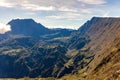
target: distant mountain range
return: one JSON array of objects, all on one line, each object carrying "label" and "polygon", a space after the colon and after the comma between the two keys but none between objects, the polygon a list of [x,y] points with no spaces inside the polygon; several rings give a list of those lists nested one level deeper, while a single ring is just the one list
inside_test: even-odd
[{"label": "distant mountain range", "polygon": [[120,79],[120,36],[120,18],[111,18],[93,17],[92,19],[88,21],[84,24],[77,30],[63,29],[57,28],[59,29],[49,29],[42,25],[43,24],[37,23],[31,19],[17,19],[13,20],[8,23],[11,27],[12,30],[4,34],[0,34],[0,77],[3,78],[25,78],[23,77],[38,78],[40,77],[45,78],[52,77],[54,77],[51,79],[72,80],[108,80],[112,79],[115,80]]},{"label": "distant mountain range", "polygon": [[42,37],[40,36],[52,34],[57,34],[55,35],[59,37],[62,36],[60,37],[65,36],[69,36],[70,34],[73,30],[71,29],[72,30],[68,29],[49,29],[42,25],[43,24],[37,23],[33,20],[31,19],[17,19],[13,20],[8,23],[11,27],[11,31],[7,33],[9,34],[16,35],[31,36],[35,38],[39,39]]}]

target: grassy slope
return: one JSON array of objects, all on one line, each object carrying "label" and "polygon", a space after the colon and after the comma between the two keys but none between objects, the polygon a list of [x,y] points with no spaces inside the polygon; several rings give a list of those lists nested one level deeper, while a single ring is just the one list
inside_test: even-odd
[{"label": "grassy slope", "polygon": [[[120,37],[119,39],[120,33],[120,20],[118,19],[119,20],[113,19],[106,19],[102,20],[99,22],[94,23],[96,24],[91,25],[91,26],[87,31],[87,33],[89,33],[91,40],[91,42],[84,47],[90,47],[90,50],[87,54],[91,51],[93,55],[94,54],[95,54],[94,58],[89,64],[89,65],[82,69],[81,69],[77,72],[73,74],[67,75],[63,77],[62,76],[62,80],[120,80]],[[111,24],[108,24],[109,23]]]}]

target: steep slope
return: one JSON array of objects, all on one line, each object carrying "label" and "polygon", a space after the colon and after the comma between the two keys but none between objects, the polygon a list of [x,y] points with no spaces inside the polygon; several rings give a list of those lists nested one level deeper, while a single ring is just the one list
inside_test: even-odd
[{"label": "steep slope", "polygon": [[[81,61],[80,59],[78,63],[86,61],[87,63],[88,64],[81,68],[78,67],[78,71],[74,72],[74,75],[70,75],[73,77],[67,76],[62,79],[70,79],[72,80],[72,78],[78,80],[78,79],[83,80],[104,80],[115,79],[115,80],[119,79],[119,75],[120,75],[119,71],[120,69],[119,51],[120,45],[119,47],[120,39],[119,41],[120,31],[120,18],[107,18],[95,17],[93,18],[82,26],[78,31],[79,31],[79,36],[83,35],[85,36],[89,36],[90,41],[89,42],[89,43],[84,46],[81,50],[84,49],[89,49],[86,51],[84,51],[84,55],[88,55],[87,57],[85,56]],[[90,59],[90,61],[86,60],[89,59]],[[81,52],[80,53],[81,55]]]},{"label": "steep slope", "polygon": [[[120,18],[106,18],[102,20],[100,18],[99,24],[97,24],[99,23],[94,24],[94,26],[90,29],[88,30],[88,34],[89,32],[91,36],[92,34],[91,39],[91,43],[86,46],[91,46],[91,52],[92,50],[94,55],[95,53],[94,60],[89,64],[88,69],[88,73],[94,72],[94,70],[96,71],[97,67],[99,71],[102,68],[105,68],[105,70],[103,70],[101,74],[100,72],[98,73],[102,76],[101,77],[99,76],[95,78],[98,79],[105,79],[106,77],[110,77],[116,70],[120,70],[119,63],[120,63],[119,56],[117,57],[116,55],[119,55],[119,47],[120,49],[119,45],[120,39],[119,41],[120,31],[119,33],[120,29]],[[114,66],[115,64],[116,66],[110,69],[110,67]],[[116,64],[114,61],[118,60]],[[103,65],[106,64],[107,66],[107,67]],[[99,65],[101,68],[98,68]],[[114,57],[116,56],[116,60]],[[106,74],[107,71],[107,75],[103,75]],[[111,64],[111,65],[108,64],[112,63]],[[99,26],[97,25],[101,25]],[[95,27],[96,26],[98,27]]]}]

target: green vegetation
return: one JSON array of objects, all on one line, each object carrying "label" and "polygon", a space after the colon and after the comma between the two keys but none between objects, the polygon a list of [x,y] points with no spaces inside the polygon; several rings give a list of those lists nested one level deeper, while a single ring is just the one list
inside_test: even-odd
[{"label": "green vegetation", "polygon": [[[106,19],[99,18],[95,18],[95,17],[90,21],[89,21],[84,25],[77,31],[73,32],[65,29],[55,30],[43,29],[48,31],[47,33],[46,31],[42,33],[37,30],[36,29],[37,33],[33,32],[31,32],[34,27],[33,25],[31,30],[30,28],[27,34],[25,30],[23,32],[14,30],[11,34],[5,34],[3,38],[0,38],[0,77],[7,77],[5,78],[1,78],[1,80],[32,80],[119,80],[120,76],[120,37],[119,39],[120,34],[119,30],[120,30],[119,26],[120,24],[116,26],[116,22],[120,23],[118,19],[111,19],[105,18]],[[28,30],[25,25],[23,25],[24,29]],[[21,28],[21,26],[18,27]]]}]

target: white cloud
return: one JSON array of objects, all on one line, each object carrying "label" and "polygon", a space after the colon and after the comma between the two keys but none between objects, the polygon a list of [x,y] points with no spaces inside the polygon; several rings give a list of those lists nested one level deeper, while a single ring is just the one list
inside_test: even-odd
[{"label": "white cloud", "polygon": [[86,4],[103,4],[107,2],[104,0],[77,0]]},{"label": "white cloud", "polygon": [[4,34],[6,32],[11,31],[11,26],[9,25],[7,25],[0,23],[0,34]]},{"label": "white cloud", "polygon": [[75,9],[65,7],[61,7],[60,6],[59,11],[71,12],[77,12],[77,10]]},{"label": "white cloud", "polygon": [[35,12],[28,12],[24,13],[27,15],[31,15],[31,16],[35,15]]},{"label": "white cloud", "polygon": [[58,19],[62,19],[66,17],[62,16],[58,15],[60,16],[56,15],[58,16],[52,15],[50,16],[46,16],[46,18]]},{"label": "white cloud", "polygon": [[74,19],[67,19],[69,20],[73,20],[80,21],[84,19],[80,18],[76,18]]},{"label": "white cloud", "polygon": [[[17,8],[21,9],[25,9],[33,11],[42,11],[40,10],[45,11],[51,11],[55,9],[56,8],[52,6],[48,6],[42,5],[39,3],[34,3],[34,2],[33,0],[31,4],[30,2],[32,1],[26,0],[20,0],[22,1],[14,0],[9,0],[11,1],[7,0],[0,0],[0,7],[13,8],[19,9]],[[47,2],[46,3],[47,5]]]},{"label": "white cloud", "polygon": [[[109,9],[103,7],[107,7],[108,4],[104,4],[107,3],[107,0],[63,0],[65,1],[57,0],[0,0],[0,9],[2,5],[2,8],[5,7],[5,9],[3,9],[0,11],[1,13],[1,18],[6,19],[8,18],[10,20],[12,18],[17,18],[15,17],[20,16],[22,18],[28,18],[39,19],[37,20],[41,23],[45,23],[42,25],[52,25],[50,26],[57,24],[57,25],[66,24],[63,26],[66,26],[70,24],[75,23],[79,26],[85,19],[91,18],[91,17],[96,15],[101,16],[108,16],[108,13],[104,14],[106,10],[108,10]],[[66,23],[67,21],[71,23]],[[62,23],[60,22],[65,21]],[[9,9],[10,8],[12,9]],[[84,20],[81,20],[82,19]]]},{"label": "white cloud", "polygon": [[0,0],[0,7],[5,7],[9,8],[14,7],[14,4],[10,3],[5,0]]},{"label": "white cloud", "polygon": [[69,19],[70,20],[71,19],[78,20],[78,18],[79,18],[83,15],[79,13],[70,13],[68,12],[63,14],[57,15],[46,16],[45,18],[56,19]]},{"label": "white cloud", "polygon": [[41,11],[39,10],[46,11],[51,11],[56,9],[52,6],[41,6],[33,4],[23,4],[21,5],[22,9],[26,9],[34,11]]},{"label": "white cloud", "polygon": [[93,12],[92,9],[88,8],[83,9],[85,8],[81,9],[80,8],[81,13],[85,13],[90,14]]},{"label": "white cloud", "polygon": [[83,15],[79,13],[65,13],[67,14],[62,15],[65,16],[70,19],[76,19],[77,17],[77,19]]},{"label": "white cloud", "polygon": [[19,0],[21,1],[17,0],[0,0],[0,6],[4,7],[13,8],[19,9],[18,8],[23,10],[36,11],[53,11],[68,12],[77,12],[90,13],[90,10],[86,9],[91,7],[87,7],[87,4],[103,4],[107,2],[104,0],[66,0],[62,2],[60,1],[62,0],[43,0],[45,1],[41,0]]},{"label": "white cloud", "polygon": [[64,28],[69,29],[73,29],[77,30],[78,28],[78,26],[74,25],[60,25],[52,26],[54,25],[50,26],[50,25],[46,27],[51,28]]}]

